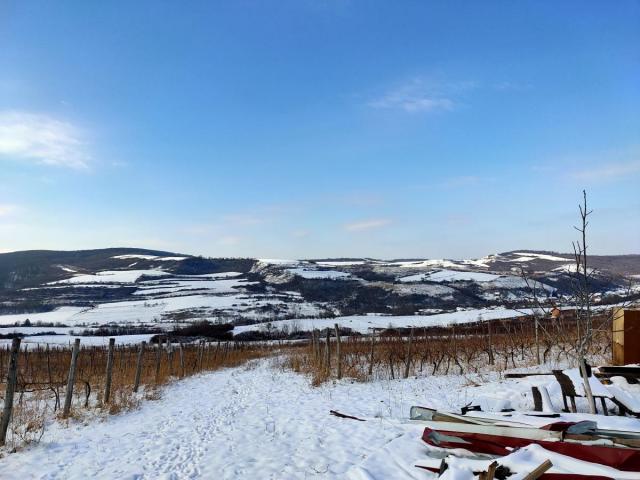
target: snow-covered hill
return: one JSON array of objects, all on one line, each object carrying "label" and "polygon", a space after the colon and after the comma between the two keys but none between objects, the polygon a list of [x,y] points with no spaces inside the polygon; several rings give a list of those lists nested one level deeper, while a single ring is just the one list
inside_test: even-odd
[{"label": "snow-covered hill", "polygon": [[[339,323],[360,330],[373,326],[436,325],[512,316],[531,307],[531,289],[561,305],[569,300],[575,269],[570,255],[546,252],[514,251],[473,260],[416,260],[336,259],[307,260],[243,259],[212,259],[166,252],[132,249],[109,249],[77,252],[19,252],[0,255],[0,325],[14,325],[25,321],[66,326],[70,329],[120,325],[166,328],[202,320],[238,324],[237,332],[258,329],[251,324],[287,325],[287,329],[299,330],[303,319],[339,318]],[[640,296],[640,256],[590,257],[594,269],[592,283],[601,304]]]}]

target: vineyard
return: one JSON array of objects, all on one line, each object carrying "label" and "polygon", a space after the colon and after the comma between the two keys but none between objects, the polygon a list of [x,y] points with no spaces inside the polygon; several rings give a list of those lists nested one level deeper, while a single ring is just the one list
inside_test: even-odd
[{"label": "vineyard", "polygon": [[241,365],[249,360],[271,355],[275,347],[267,344],[230,342],[169,344],[163,343],[148,345],[144,342],[138,346],[117,346],[112,339],[108,348],[95,346],[82,346],[78,338],[71,349],[59,346],[39,345],[21,349],[19,339],[14,339],[13,344],[0,349],[0,375],[4,382],[1,386],[5,402],[5,412],[9,411],[10,420],[6,427],[6,443],[14,448],[40,440],[49,419],[56,417],[63,421],[69,417],[80,418],[89,412],[114,414],[137,407],[142,400],[158,398],[160,394],[158,388],[166,383],[203,372]]},{"label": "vineyard", "polygon": [[[575,364],[577,341],[579,337],[579,330],[574,314],[564,313],[562,319],[536,319],[523,317],[515,319],[489,321],[445,327],[440,327],[385,330],[366,337],[353,336],[341,338],[340,329],[336,327],[334,331],[314,332],[307,347],[299,349],[288,357],[288,364],[293,370],[311,374],[315,386],[330,379],[347,377],[363,381],[382,379],[406,378],[410,376],[459,374],[498,371],[549,363],[558,365],[565,364]],[[595,319],[597,326],[590,347],[590,361],[607,363],[611,354],[611,315],[602,315]]]},{"label": "vineyard", "polygon": [[[312,331],[309,340],[289,342],[212,342],[172,343],[161,337],[159,343],[142,343],[137,346],[117,346],[112,338],[108,346],[83,346],[78,338],[72,348],[49,345],[31,345],[20,348],[20,339],[0,349],[0,375],[5,403],[6,443],[14,448],[37,441],[42,437],[48,421],[54,418],[65,423],[69,417],[79,419],[92,415],[115,414],[138,407],[142,401],[160,398],[162,385],[203,372],[238,366],[254,359],[277,356],[283,368],[308,375],[315,386],[334,379],[348,378],[361,382],[424,376],[495,372],[541,364],[566,365],[575,364],[575,347],[579,333],[575,319],[568,311],[561,319],[537,319],[524,317],[441,327],[380,330],[367,336],[351,335],[339,328]],[[611,350],[610,316],[601,315],[590,349],[590,360],[606,362]]]}]

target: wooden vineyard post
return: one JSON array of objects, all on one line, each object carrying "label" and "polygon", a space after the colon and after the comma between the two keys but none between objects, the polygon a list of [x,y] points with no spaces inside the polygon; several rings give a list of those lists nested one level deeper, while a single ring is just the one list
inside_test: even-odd
[{"label": "wooden vineyard post", "polygon": [[207,342],[205,342],[203,346],[203,359],[202,363],[201,368],[206,370],[207,369],[209,364],[210,348],[211,344]]},{"label": "wooden vineyard post", "polygon": [[314,328],[311,333],[311,354],[314,361],[315,361],[317,357],[316,346],[316,333]]},{"label": "wooden vineyard post", "polygon": [[454,356],[455,360],[458,361],[458,351],[456,337],[456,329],[455,324],[451,326],[451,333],[452,341]]},{"label": "wooden vineyard post", "polygon": [[13,400],[17,381],[18,359],[21,340],[20,338],[14,338],[12,342],[7,376],[7,380],[2,417],[0,424],[0,445],[4,445],[6,440],[6,436],[13,409]]},{"label": "wooden vineyard post", "polygon": [[146,343],[145,341],[141,342],[137,358],[135,377],[134,383],[133,392],[137,392],[139,388],[143,359],[144,351]]},{"label": "wooden vineyard post", "polygon": [[492,334],[492,323],[490,319],[488,322],[487,320],[488,336],[488,349],[489,365],[494,365],[493,343]]},{"label": "wooden vineyard post", "polygon": [[205,341],[201,340],[199,348],[198,359],[198,371],[202,371],[203,357],[205,345]]},{"label": "wooden vineyard post", "polygon": [[320,365],[323,361],[322,354],[323,354],[322,347],[322,341],[321,332],[320,330],[316,330],[314,331],[315,335],[315,339],[314,337],[315,345],[315,350],[316,360]]},{"label": "wooden vineyard post", "polygon": [[406,356],[407,356],[405,365],[404,378],[406,379],[409,377],[411,361],[412,347],[412,343],[414,335],[414,329],[415,328],[411,327],[410,332],[410,334],[407,347]]},{"label": "wooden vineyard post", "polygon": [[155,375],[155,383],[158,384],[160,380],[160,371],[162,352],[163,344],[163,340],[161,336],[158,340],[157,350],[156,352]]},{"label": "wooden vineyard post", "polygon": [[339,329],[339,325],[336,322],[335,326],[334,324],[336,336],[336,350],[337,372],[337,379],[342,379],[342,369],[341,346],[341,342]]},{"label": "wooden vineyard post", "polygon": [[169,338],[167,338],[167,353],[168,371],[169,377],[173,377],[173,348],[171,342]]},{"label": "wooden vineyard post", "polygon": [[371,338],[370,353],[369,358],[368,375],[371,377],[373,373],[374,354],[375,344],[375,330],[372,330]]},{"label": "wooden vineyard post", "polygon": [[181,341],[179,344],[179,355],[180,367],[179,378],[183,378],[185,374],[185,372],[184,351],[183,346]]},{"label": "wooden vineyard post", "polygon": [[325,359],[325,366],[327,375],[330,375],[331,368],[330,353],[330,330],[331,329],[327,328],[326,338]]},{"label": "wooden vineyard post", "polygon": [[65,401],[63,411],[63,418],[67,418],[69,416],[72,400],[73,390],[75,381],[77,360],[78,358],[80,343],[80,339],[76,338],[73,346],[71,359],[66,392],[65,393]]},{"label": "wooden vineyard post", "polygon": [[106,370],[105,391],[104,389],[103,403],[105,404],[109,403],[111,389],[113,368],[114,352],[115,338],[110,338],[109,340],[107,361]]},{"label": "wooden vineyard post", "polygon": [[534,315],[535,327],[535,332],[536,354],[536,360],[538,365],[542,364],[541,363],[540,353],[539,332],[539,328],[538,317]]}]

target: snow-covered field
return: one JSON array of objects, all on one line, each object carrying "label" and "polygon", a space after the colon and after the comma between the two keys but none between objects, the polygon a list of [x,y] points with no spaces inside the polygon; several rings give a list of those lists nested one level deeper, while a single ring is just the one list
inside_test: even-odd
[{"label": "snow-covered field", "polygon": [[160,276],[167,275],[167,273],[161,270],[119,270],[115,271],[104,271],[93,274],[76,275],[70,278],[54,282],[51,284],[79,284],[102,283],[131,283],[136,282],[141,276]]},{"label": "snow-covered field", "polygon": [[63,323],[70,326],[85,325],[92,326],[96,325],[113,324],[123,325],[130,324],[151,324],[162,323],[163,315],[183,310],[206,309],[232,309],[240,310],[285,303],[282,299],[252,297],[242,294],[216,295],[197,294],[189,295],[106,303],[99,304],[91,308],[64,307],[62,312],[58,310],[50,312],[35,314],[24,314],[0,316],[0,325],[9,325],[18,322],[23,322],[28,319],[33,323],[37,321]]},{"label": "snow-covered field", "polygon": [[[31,346],[41,345],[43,346],[47,344],[66,347],[72,347],[75,338],[80,338],[82,346],[108,346],[110,336],[83,336],[79,337],[61,334],[62,335],[46,335],[28,336],[22,339],[22,348],[28,348]],[[136,334],[134,335],[120,335],[114,336],[117,345],[131,345],[138,344],[144,341],[147,343],[154,334]],[[0,339],[0,345],[10,344],[12,340],[6,339]]]},{"label": "snow-covered field", "polygon": [[57,309],[49,312],[38,313],[18,314],[0,315],[0,325],[12,325],[16,323],[22,323],[28,320],[33,324],[38,322],[49,323],[54,323],[65,324],[69,318],[84,310],[80,307],[61,307]]},{"label": "snow-covered field", "polygon": [[[289,316],[317,316],[326,309],[317,302],[304,302],[298,292],[264,294],[247,292],[245,288],[256,284],[244,278],[240,272],[225,272],[214,274],[189,276],[185,275],[169,275],[161,270],[129,270],[125,271],[104,271],[89,275],[77,275],[45,287],[48,288],[98,287],[127,285],[137,288],[130,300],[100,303],[87,307],[62,307],[50,312],[0,315],[0,326],[21,324],[28,320],[32,324],[43,323],[65,325],[72,327],[90,327],[104,325],[168,325],[175,322],[174,316],[178,314],[183,322],[196,321],[205,318],[212,320],[222,319],[227,321],[240,315],[244,318],[256,320],[278,318],[278,314]],[[336,275],[340,272],[327,272],[337,279],[347,274]],[[168,277],[139,280],[143,277]],[[312,271],[308,274],[321,273]]]},{"label": "snow-covered field", "polygon": [[[235,308],[240,310],[263,305],[283,305],[285,300],[274,298],[261,300],[251,299],[238,294],[213,296],[207,295],[188,295],[150,300],[127,301],[100,304],[92,308],[63,307],[55,311],[35,314],[21,314],[0,316],[0,333],[20,332],[27,335],[23,340],[24,343],[48,343],[62,345],[69,344],[74,339],[69,335],[72,330],[111,324],[118,325],[152,325],[168,327],[172,324],[163,321],[164,315],[190,309],[214,309]],[[317,329],[331,328],[336,324],[361,333],[370,333],[370,328],[394,328],[443,326],[471,322],[521,316],[530,311],[517,311],[505,308],[473,309],[427,315],[390,316],[376,314],[327,318],[298,318],[268,322],[269,328],[280,330],[285,329],[303,331],[310,331]],[[130,344],[148,340],[152,335],[125,335],[117,337],[118,343]],[[259,331],[267,328],[265,323],[235,326],[234,334],[250,331]],[[28,319],[31,323],[42,322],[62,324],[69,327],[14,327],[16,323],[21,324]],[[83,336],[82,344],[100,345],[109,341],[107,337],[91,337]],[[311,304],[301,303],[298,311],[309,316],[318,315],[318,310]],[[51,331],[60,335],[28,335]],[[11,343],[8,339],[0,343]]]},{"label": "snow-covered field", "polygon": [[[438,454],[438,450],[421,443],[422,426],[408,423],[409,406],[420,405],[455,411],[471,402],[490,408],[530,408],[529,383],[513,380],[498,382],[496,375],[456,375],[358,383],[345,380],[313,388],[306,377],[280,369],[273,359],[254,362],[243,367],[196,376],[165,387],[161,400],[145,402],[139,410],[85,423],[73,420],[67,428],[60,423],[49,424],[40,444],[7,456],[0,461],[0,478],[41,479],[309,479],[315,478],[336,479],[398,480],[435,478],[434,474],[415,468],[415,464]],[[601,427],[640,430],[640,419],[586,415],[582,418],[595,418]],[[329,409],[363,418],[363,422],[330,416]],[[571,420],[571,415],[563,415],[559,420]]]},{"label": "snow-covered field", "polygon": [[231,278],[232,279],[218,279],[214,280],[206,279],[180,279],[160,281],[151,281],[147,282],[136,291],[135,290],[134,295],[150,295],[169,294],[193,290],[205,290],[209,293],[219,294],[228,293],[237,293],[241,287],[256,283],[246,281],[248,280]]},{"label": "snow-covered field", "polygon": [[[474,309],[428,315],[387,316],[383,315],[368,315],[346,316],[322,319],[316,318],[308,318],[281,320],[270,322],[270,327],[277,329],[287,328],[291,330],[308,331],[333,327],[336,323],[342,327],[347,327],[361,333],[369,333],[371,328],[395,328],[445,326],[455,324],[474,322],[480,320],[489,320],[522,316],[531,310],[518,311],[505,308],[497,308],[493,309]],[[265,328],[264,324],[236,326],[233,331],[236,334],[248,331],[260,330]]]},{"label": "snow-covered field", "polygon": [[499,275],[477,272],[448,270],[444,269],[430,274],[427,274],[425,278],[428,280],[438,282],[468,281],[487,282],[500,278]]},{"label": "snow-covered field", "polygon": [[[214,309],[235,308],[239,309],[258,306],[284,304],[283,300],[272,298],[257,301],[243,296],[230,295],[220,296],[194,295],[186,295],[152,300],[144,300],[117,302],[100,304],[92,308],[62,307],[52,312],[4,315],[0,315],[0,326],[11,326],[17,323],[21,324],[28,320],[33,324],[39,322],[63,324],[70,326],[97,326],[111,324],[149,324],[162,323],[162,314],[191,309]],[[391,316],[374,314],[328,318],[302,318],[272,321],[271,325],[277,327],[285,325],[300,327],[301,331],[337,324],[365,333],[370,328],[439,326],[521,316],[530,310],[514,310],[506,308],[487,308],[485,309],[471,309],[431,315],[417,315]],[[261,329],[261,324],[236,326],[236,332]],[[319,313],[312,305],[303,303],[299,305],[309,316]],[[19,331],[14,327],[5,329],[5,333],[11,331]],[[43,327],[39,330],[52,331],[50,327]]]},{"label": "snow-covered field", "polygon": [[287,270],[288,272],[306,279],[340,279],[349,278],[351,275],[348,273],[332,270],[315,270],[307,268],[291,268]]}]

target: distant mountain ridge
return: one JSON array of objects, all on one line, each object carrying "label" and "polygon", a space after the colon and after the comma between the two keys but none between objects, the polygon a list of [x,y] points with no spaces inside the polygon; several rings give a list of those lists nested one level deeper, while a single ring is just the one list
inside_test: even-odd
[{"label": "distant mountain ridge", "polygon": [[[159,267],[171,273],[182,274],[217,273],[233,265],[235,271],[248,272],[258,260],[247,258],[208,258],[166,251],[138,248],[114,247],[116,248],[67,251],[45,250],[28,250],[0,254],[0,289],[26,288],[70,277],[73,270],[78,273],[91,273],[104,270],[141,269]],[[389,265],[411,263],[452,268],[475,269],[496,272],[513,272],[515,267],[522,267],[532,271],[547,271],[562,263],[570,264],[574,259],[572,254],[524,249],[510,251],[473,260],[394,259],[390,260],[351,257],[312,259],[306,261],[316,264],[334,264],[360,262],[367,264]],[[640,254],[620,255],[590,255],[589,260],[590,267],[616,275],[640,275]],[[161,259],[176,259],[167,261]]]},{"label": "distant mountain ridge", "polygon": [[[525,308],[531,305],[530,282],[535,282],[539,290],[561,304],[570,304],[575,266],[572,255],[545,251],[516,250],[469,260],[434,259],[382,260],[367,258],[348,258],[301,260],[236,258],[210,258],[156,250],[132,248],[110,248],[96,250],[62,251],[37,250],[0,254],[0,314],[49,311],[65,306],[92,311],[79,317],[88,324],[95,314],[102,319],[107,311],[125,312],[111,317],[117,324],[128,318],[127,322],[184,321],[207,318],[243,323],[312,316],[357,315],[376,313],[388,315],[412,315],[454,311],[458,309]],[[590,267],[596,269],[590,284],[602,304],[612,304],[631,297],[640,299],[640,255],[590,256]],[[521,278],[524,271],[528,280]]]},{"label": "distant mountain ridge", "polygon": [[92,273],[105,270],[140,269],[150,269],[159,267],[171,273],[184,274],[214,273],[218,271],[226,271],[229,265],[240,268],[240,271],[248,271],[253,264],[253,260],[220,258],[214,259],[200,257],[172,252],[137,248],[117,248],[67,251],[45,250],[32,250],[4,253],[0,254],[0,289],[28,288],[68,278],[75,273]]}]

